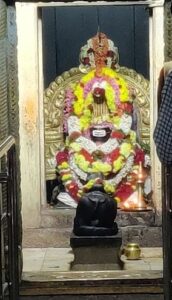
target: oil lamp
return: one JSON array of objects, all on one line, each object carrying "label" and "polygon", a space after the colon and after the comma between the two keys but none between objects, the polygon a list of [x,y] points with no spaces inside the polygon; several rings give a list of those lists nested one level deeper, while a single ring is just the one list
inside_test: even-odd
[{"label": "oil lamp", "polygon": [[142,162],[139,162],[139,166],[137,174],[135,177],[136,183],[137,183],[136,187],[136,191],[123,203],[123,208],[121,209],[128,211],[142,211],[147,210],[147,206],[144,200],[143,193],[143,187],[146,176],[146,174],[143,169],[142,164]]},{"label": "oil lamp", "polygon": [[139,162],[139,166],[137,180],[137,189],[138,199],[135,209],[140,210],[145,210],[147,206],[146,205],[145,200],[144,202],[143,191],[143,186],[145,179],[146,176],[144,172],[143,171],[142,164],[143,163]]}]

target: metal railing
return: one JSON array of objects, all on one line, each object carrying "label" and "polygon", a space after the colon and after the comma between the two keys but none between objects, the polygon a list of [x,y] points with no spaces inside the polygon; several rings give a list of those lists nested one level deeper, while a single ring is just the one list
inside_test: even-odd
[{"label": "metal railing", "polygon": [[[18,256],[19,250],[18,235],[19,231],[18,216],[17,186],[16,161],[16,154],[15,139],[11,135],[0,144],[0,273],[0,299],[4,300],[5,299],[15,300],[19,299],[19,260]],[[5,197],[3,192],[4,188],[6,192]]]}]

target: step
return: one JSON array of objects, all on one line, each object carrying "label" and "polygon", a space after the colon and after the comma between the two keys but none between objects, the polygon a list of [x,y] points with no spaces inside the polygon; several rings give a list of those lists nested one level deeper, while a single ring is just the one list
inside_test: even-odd
[{"label": "step", "polygon": [[[23,274],[23,279],[21,283],[20,291],[21,299],[25,299],[29,300],[34,298],[31,297],[39,295],[39,299],[43,299],[47,300],[51,299],[66,300],[81,300],[79,299],[88,300],[127,300],[163,300],[163,288],[162,271],[133,271],[89,271],[83,272],[79,271],[71,272],[31,272]],[[26,298],[25,296],[30,296]]]},{"label": "step", "polygon": [[[52,227],[56,228],[58,227],[67,228],[72,228],[75,215],[75,209],[57,208],[52,208],[48,207],[46,208],[42,208],[41,213],[41,226],[39,227],[47,228]],[[157,224],[156,220],[156,216],[154,210],[147,211],[127,212],[119,210],[118,210],[117,214],[116,221],[117,222],[119,227],[134,226],[147,226],[151,227],[160,224]]]},{"label": "step", "polygon": [[[73,222],[75,215],[75,209],[61,209],[45,208],[41,210],[41,221],[40,228],[24,229],[23,232],[23,243],[24,247],[68,247],[71,233],[73,226]],[[154,211],[140,212],[124,212],[119,210],[116,220],[118,224],[119,230],[122,235],[122,242],[124,245],[129,242],[133,242],[138,243],[143,247],[162,247],[162,235],[161,224],[156,216]]]}]

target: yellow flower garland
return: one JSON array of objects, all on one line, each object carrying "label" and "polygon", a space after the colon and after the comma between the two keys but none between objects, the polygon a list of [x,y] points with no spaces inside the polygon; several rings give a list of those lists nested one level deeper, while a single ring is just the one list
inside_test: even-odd
[{"label": "yellow flower garland", "polygon": [[[91,111],[89,115],[88,112],[88,107],[93,103],[93,99],[92,92],[91,90],[87,95],[85,99],[84,96],[84,88],[86,84],[90,81],[95,78],[95,72],[94,70],[83,76],[83,77],[80,82],[76,87],[74,93],[76,99],[74,102],[73,106],[74,114],[78,116],[83,116],[81,120],[81,128],[84,129],[88,128],[89,125],[91,120]],[[115,85],[119,87],[119,96],[120,102],[126,102],[130,101],[129,96],[129,90],[128,85],[121,75],[120,75],[116,72],[108,68],[103,68],[102,71],[102,77],[105,77],[106,84],[105,93],[106,98],[108,107],[111,113],[115,113],[117,109],[115,99],[115,93],[113,85],[108,79],[113,80]],[[85,113],[85,110],[87,110],[87,113]]]},{"label": "yellow flower garland", "polygon": [[[74,154],[74,159],[77,166],[83,171],[87,173],[95,173],[100,172],[104,174],[106,176],[110,174],[111,172],[116,173],[120,170],[121,170],[124,165],[126,160],[132,152],[134,152],[133,148],[134,144],[131,144],[128,142],[124,143],[123,142],[119,149],[120,150],[119,154],[120,153],[119,157],[115,160],[114,160],[112,164],[110,163],[98,160],[91,162],[86,160],[86,158],[81,154],[79,152],[81,148],[80,145],[77,149]],[[72,143],[72,149],[75,149],[74,144],[76,144],[77,143]]]}]

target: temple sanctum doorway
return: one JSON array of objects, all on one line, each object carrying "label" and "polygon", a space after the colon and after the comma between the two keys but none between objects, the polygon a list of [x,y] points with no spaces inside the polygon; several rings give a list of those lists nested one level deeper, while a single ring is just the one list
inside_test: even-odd
[{"label": "temple sanctum doorway", "polygon": [[[157,116],[157,104],[156,95],[158,74],[164,60],[163,45],[159,40],[160,35],[163,41],[163,4],[127,5],[102,6],[88,5],[65,7],[58,5],[31,4],[17,3],[18,45],[19,89],[20,133],[21,182],[23,225],[23,243],[25,248],[57,248],[57,256],[66,253],[65,269],[59,261],[58,267],[60,271],[69,271],[73,259],[70,241],[73,224],[76,213],[77,201],[72,206],[72,201],[64,195],[69,174],[63,169],[64,149],[67,144],[75,160],[72,167],[72,173],[77,167],[76,180],[81,187],[76,196],[74,187],[67,185],[68,192],[75,198],[78,194],[82,195],[87,183],[90,189],[95,185],[104,182],[105,193],[112,194],[116,198],[117,206],[117,216],[115,221],[118,225],[122,243],[122,248],[129,243],[139,244],[142,249],[142,259],[151,248],[157,247],[158,259],[162,257],[161,248],[162,244],[161,225],[161,170],[152,139],[152,134]],[[94,121],[91,125],[93,140],[89,139],[85,130],[81,149],[72,143],[70,138],[66,143],[66,135],[75,140],[76,129],[78,120],[83,115],[91,112],[79,112],[81,102],[73,106],[77,109],[71,114],[67,115],[66,98],[72,97],[72,93],[77,94],[79,88],[84,90],[84,85],[91,86],[89,93],[93,91],[96,99],[105,94],[108,100],[107,92],[103,82],[109,84],[109,91],[117,96],[120,92],[120,88],[125,90],[123,100],[118,99],[118,104],[122,111],[120,117],[116,115],[110,102],[107,106],[103,103],[89,103],[90,99],[84,98],[94,109],[95,114],[89,119],[82,118],[83,124]],[[94,47],[99,37],[104,43],[109,54],[102,73],[94,77],[92,71],[97,68],[96,64],[92,66],[88,58],[91,53],[89,43]],[[90,173],[102,173],[97,182],[92,176],[88,182],[83,175],[88,172],[88,165]],[[113,149],[107,151],[101,143],[102,135],[106,144],[109,139],[108,134],[110,134]],[[131,153],[137,154],[136,165],[136,172],[130,164]],[[130,201],[133,196],[141,195],[142,204],[140,206]],[[149,272],[153,265],[140,261],[139,268],[143,270],[146,264]],[[121,181],[116,182],[117,175],[123,171],[128,162],[126,174],[122,175]],[[120,151],[116,145],[116,139],[125,139],[125,144],[121,143]],[[68,118],[72,121],[68,126],[70,133],[64,130]],[[101,270],[100,266],[96,269],[96,262],[91,270]],[[127,129],[122,121],[123,117],[128,125]],[[137,176],[129,186],[133,174]],[[125,261],[126,268],[133,266]],[[101,126],[99,119],[105,117]],[[137,149],[132,147],[136,142],[137,137]],[[162,260],[157,268],[162,269]],[[62,194],[58,199],[60,186]],[[73,24],[75,30],[69,31]],[[120,81],[119,85],[115,85],[115,81]],[[118,161],[119,151],[122,156]],[[52,195],[57,191],[53,188],[57,188],[58,194]],[[84,156],[85,162],[80,163]],[[129,203],[124,202],[130,197]],[[82,46],[83,52],[79,53]],[[118,127],[118,132],[113,130]],[[30,36],[29,42],[26,36]],[[28,46],[32,43],[32,49]],[[95,142],[98,137],[99,143]]]}]

